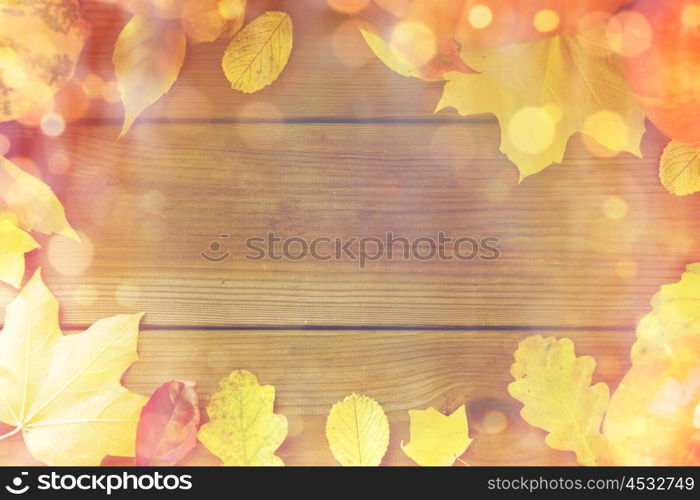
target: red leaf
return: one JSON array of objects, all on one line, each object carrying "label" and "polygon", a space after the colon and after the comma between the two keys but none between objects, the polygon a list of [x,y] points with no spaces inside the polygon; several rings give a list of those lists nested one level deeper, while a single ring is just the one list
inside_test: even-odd
[{"label": "red leaf", "polygon": [[200,423],[199,405],[195,382],[172,381],[163,385],[154,392],[142,411],[138,427],[136,445],[136,466],[171,466],[176,464],[190,452],[197,442],[197,433]]}]

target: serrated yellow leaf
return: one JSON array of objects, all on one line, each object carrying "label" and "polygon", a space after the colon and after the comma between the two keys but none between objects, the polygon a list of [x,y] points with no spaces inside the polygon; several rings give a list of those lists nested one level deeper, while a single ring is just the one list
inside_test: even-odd
[{"label": "serrated yellow leaf", "polygon": [[676,141],[671,141],[665,148],[661,157],[659,174],[661,182],[666,189],[671,193],[677,196],[683,196],[692,194],[700,191],[700,149],[688,146]]},{"label": "serrated yellow leaf", "polygon": [[282,459],[274,454],[286,438],[288,429],[286,417],[274,413],[275,388],[270,385],[260,386],[256,376],[248,371],[235,371],[220,381],[220,390],[213,394],[207,407],[207,411],[210,421],[202,426],[199,433],[199,439],[207,449],[220,458],[225,466],[284,466]]},{"label": "serrated yellow leaf", "polygon": [[403,451],[420,466],[452,466],[456,459],[464,453],[472,441],[469,436],[469,430],[465,406],[463,405],[449,415],[445,415],[432,408],[424,410],[409,410],[410,422],[410,441],[405,445],[401,444]]},{"label": "serrated yellow leaf", "polygon": [[269,11],[249,23],[235,36],[227,48],[222,61],[223,70],[233,89],[248,93],[253,93],[269,85],[276,80],[286,65],[291,53],[293,42],[293,32],[292,21],[287,13],[276,11]]},{"label": "serrated yellow leaf", "polygon": [[24,254],[29,252],[39,247],[38,243],[27,233],[17,227],[13,221],[5,219],[0,221],[0,281],[3,281],[19,289],[25,270],[25,263]]},{"label": "serrated yellow leaf", "polygon": [[34,458],[53,466],[96,466],[107,456],[134,456],[137,422],[146,398],[129,391],[121,385],[120,380],[125,370],[139,358],[136,352],[140,315],[122,315],[98,321],[84,333],[64,336],[58,326],[58,303],[37,272],[6,310],[5,325],[0,336],[0,421],[15,428],[12,434],[21,432],[28,448]]},{"label": "serrated yellow leaf", "polygon": [[7,210],[15,216],[17,226],[28,232],[37,231],[46,234],[60,234],[79,242],[80,238],[66,220],[64,209],[60,202],[48,186],[38,179],[26,173],[4,157],[0,156],[0,209]]},{"label": "serrated yellow leaf", "polygon": [[379,466],[388,448],[390,431],[388,420],[381,406],[373,399],[363,395],[351,394],[341,401],[334,404],[328,416],[326,424],[326,434],[331,451],[338,462],[346,466]]},{"label": "serrated yellow leaf", "polygon": [[546,443],[554,449],[574,452],[582,465],[595,465],[600,463],[604,456],[605,448],[600,428],[609,400],[609,390],[606,384],[600,383],[591,386],[592,374],[595,368],[595,360],[589,356],[576,357],[573,342],[567,338],[559,339],[532,336],[522,341],[515,353],[515,361],[511,368],[511,373],[515,380],[509,385],[508,390],[511,396],[523,403],[521,415],[529,424],[547,431]]},{"label": "serrated yellow leaf", "polygon": [[115,45],[113,57],[117,81],[125,111],[124,123],[120,134],[121,138],[127,133],[139,114],[169,91],[175,81],[184,62],[186,51],[186,36],[180,21],[146,17],[137,15],[132,18],[122,30]]},{"label": "serrated yellow leaf", "polygon": [[480,74],[452,72],[445,75],[448,80],[437,110],[452,106],[462,115],[489,113],[497,117],[501,130],[501,150],[519,168],[521,180],[563,160],[569,138],[577,132],[582,132],[607,148],[616,151],[627,151],[641,157],[640,143],[644,130],[644,115],[629,89],[624,75],[622,61],[607,45],[604,28],[600,27],[577,35],[555,36],[531,43],[514,45],[498,49],[463,50],[462,57],[465,63]]},{"label": "serrated yellow leaf", "polygon": [[632,363],[636,364],[643,354],[662,348],[678,338],[689,336],[700,336],[700,262],[688,265],[678,282],[671,284],[663,285],[651,300],[652,311],[641,319],[636,330],[637,340],[632,347],[631,354]]}]

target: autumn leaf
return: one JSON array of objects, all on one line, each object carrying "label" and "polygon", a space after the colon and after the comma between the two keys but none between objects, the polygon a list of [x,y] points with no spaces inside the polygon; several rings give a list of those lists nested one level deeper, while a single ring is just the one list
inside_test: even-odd
[{"label": "autumn leaf", "polygon": [[474,73],[460,57],[460,45],[452,39],[436,39],[434,33],[427,28],[421,29],[421,23],[401,23],[400,19],[387,10],[370,3],[366,8],[355,16],[355,21],[365,41],[376,56],[389,68],[400,75],[428,80],[441,80],[447,72],[458,71],[468,73]]},{"label": "autumn leaf", "polygon": [[243,27],[247,0],[224,0],[218,6],[218,8],[193,13],[182,18],[181,21],[189,42],[196,44],[216,41],[223,37],[230,37],[236,34]]},{"label": "autumn leaf", "polygon": [[700,191],[700,150],[676,141],[671,141],[664,150],[661,157],[660,168],[660,180],[664,187],[671,193],[678,196],[683,196],[692,194]]},{"label": "autumn leaf", "polygon": [[128,390],[119,383],[124,371],[138,359],[136,348],[140,315],[122,315],[98,321],[82,334],[62,335],[58,323],[58,303],[37,272],[6,310],[5,325],[0,336],[0,422],[15,428],[0,439],[21,433],[28,448],[34,458],[53,466],[96,466],[107,456],[134,456],[137,422],[146,398]]},{"label": "autumn leaf", "polygon": [[223,70],[233,89],[248,93],[256,92],[269,85],[276,80],[286,65],[291,53],[293,41],[293,32],[292,21],[287,13],[275,11],[265,13],[249,23],[235,36],[226,50],[222,62]]},{"label": "autumn leaf", "polygon": [[0,220],[0,280],[9,284],[16,288],[20,287],[25,270],[24,254],[29,252],[39,247],[35,240],[26,232],[18,228],[12,220]]},{"label": "autumn leaf", "polygon": [[200,420],[199,403],[195,382],[185,381],[171,381],[158,388],[151,396],[149,400],[142,410],[138,426],[136,444],[136,466],[173,466],[181,460],[193,449],[197,442],[197,434]]},{"label": "autumn leaf", "polygon": [[126,134],[140,113],[168,92],[177,78],[186,54],[186,37],[182,25],[176,20],[169,20],[137,16],[133,17],[120,33],[114,49],[113,58],[118,85],[124,106],[125,114],[124,122],[120,137]]},{"label": "autumn leaf", "polygon": [[600,27],[581,34],[556,36],[530,43],[514,45],[498,49],[463,50],[462,57],[466,64],[480,74],[449,73],[442,98],[437,107],[438,111],[451,106],[464,116],[490,112],[497,117],[501,130],[501,150],[519,168],[521,180],[563,160],[569,138],[577,132],[584,133],[612,151],[627,151],[641,157],[640,143],[644,130],[644,114],[636,102],[625,79],[621,60],[607,45],[604,28]]},{"label": "autumn leaf", "polygon": [[600,428],[609,400],[609,391],[606,384],[600,383],[591,386],[592,374],[595,368],[595,361],[589,356],[576,357],[573,342],[567,338],[559,339],[532,336],[522,341],[515,353],[515,362],[510,369],[515,381],[508,386],[509,394],[523,404],[521,415],[529,424],[547,431],[546,443],[554,449],[574,452],[582,465],[597,465],[603,459],[605,448]]},{"label": "autumn leaf", "polygon": [[60,202],[48,186],[38,179],[26,173],[10,161],[0,156],[0,208],[14,214],[17,226],[28,232],[37,231],[46,234],[60,234],[79,242],[80,238],[66,220],[64,209]]},{"label": "autumn leaf", "polygon": [[465,407],[464,404],[450,415],[445,415],[432,408],[424,410],[409,410],[410,422],[410,441],[405,445],[401,444],[403,451],[420,466],[452,466],[457,458],[463,454],[472,442],[469,436],[469,430]]},{"label": "autumn leaf", "polygon": [[390,430],[388,420],[381,406],[374,400],[366,396],[351,394],[341,401],[334,404],[328,416],[326,424],[326,434],[331,451],[338,462],[346,466],[379,466],[388,448]]},{"label": "autumn leaf", "polygon": [[645,353],[662,348],[671,342],[682,337],[700,336],[700,262],[688,265],[679,282],[662,286],[651,300],[652,311],[642,318],[639,322],[636,330],[637,340],[632,347],[631,354],[632,361],[635,365]]},{"label": "autumn leaf", "polygon": [[199,433],[199,439],[207,449],[220,458],[225,466],[282,466],[284,461],[274,453],[287,437],[287,419],[283,416],[274,413],[275,388],[270,385],[260,386],[256,376],[248,371],[235,371],[220,381],[220,390],[212,396],[207,408],[210,421],[203,425]]},{"label": "autumn leaf", "polygon": [[700,466],[700,352],[700,336],[670,339],[663,349],[646,352],[638,358],[622,380],[612,396],[603,427],[610,454],[612,464],[626,466]]}]

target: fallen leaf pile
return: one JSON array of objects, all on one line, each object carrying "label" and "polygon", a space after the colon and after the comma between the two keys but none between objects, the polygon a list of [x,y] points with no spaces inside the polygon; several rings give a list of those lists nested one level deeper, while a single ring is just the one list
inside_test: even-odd
[{"label": "fallen leaf pile", "polygon": [[691,264],[678,283],[663,286],[652,300],[653,310],[638,323],[637,339],[631,351],[632,366],[609,399],[607,384],[590,384],[596,363],[590,356],[576,357],[572,340],[564,338],[559,340],[537,336],[526,338],[517,349],[511,372],[515,380],[509,387],[509,393],[523,404],[521,415],[529,423],[548,432],[546,443],[554,449],[573,451],[582,465],[700,465],[700,431],[696,425],[700,406],[700,330],[695,326],[700,317],[700,264]]},{"label": "fallen leaf pile", "polygon": [[208,42],[233,37],[223,57],[222,64],[223,70],[233,89],[248,93],[259,91],[276,80],[287,64],[292,48],[293,33],[291,20],[287,13],[274,11],[267,12],[243,27],[247,4],[247,0],[224,0],[220,2],[209,0],[178,0],[164,4],[150,0],[121,0],[120,5],[135,15],[123,29],[115,45],[113,61],[125,112],[124,122],[120,137],[126,135],[136,119],[143,111],[169,91],[175,82],[184,63],[188,44]]}]

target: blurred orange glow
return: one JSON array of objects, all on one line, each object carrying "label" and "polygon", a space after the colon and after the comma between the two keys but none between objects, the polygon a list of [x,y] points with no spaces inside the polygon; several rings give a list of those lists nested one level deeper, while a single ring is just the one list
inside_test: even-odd
[{"label": "blurred orange glow", "polygon": [[370,0],[327,0],[328,5],[335,10],[339,12],[346,13],[354,13],[359,11],[363,9],[368,5]]}]

